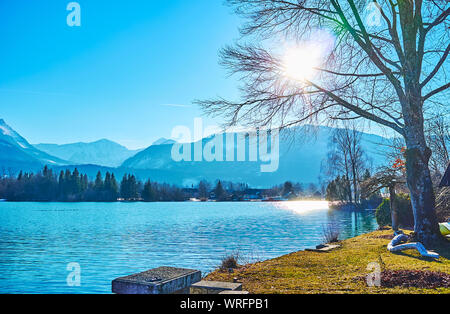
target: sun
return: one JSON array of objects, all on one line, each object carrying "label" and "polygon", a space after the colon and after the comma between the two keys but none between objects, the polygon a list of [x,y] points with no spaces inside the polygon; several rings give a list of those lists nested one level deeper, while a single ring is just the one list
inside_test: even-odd
[{"label": "sun", "polygon": [[316,46],[310,45],[305,45],[303,46],[299,46],[288,48],[285,53],[282,59],[282,68],[283,76],[287,78],[292,80],[299,81],[311,80],[315,76],[317,72],[316,68],[320,65],[321,53],[320,49]]}]

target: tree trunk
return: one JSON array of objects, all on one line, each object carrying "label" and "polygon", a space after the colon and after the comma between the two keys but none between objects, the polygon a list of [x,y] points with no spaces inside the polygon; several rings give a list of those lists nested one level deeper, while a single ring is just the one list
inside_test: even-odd
[{"label": "tree trunk", "polygon": [[407,123],[405,127],[405,138],[407,146],[406,156],[407,184],[410,191],[411,199],[415,221],[415,240],[421,242],[427,246],[432,246],[438,242],[440,238],[439,227],[435,207],[435,196],[432,183],[431,176],[428,165],[431,155],[431,150],[427,147],[423,130],[423,118],[421,112],[416,111],[413,115],[417,118],[418,115],[420,119],[406,119]]},{"label": "tree trunk", "polygon": [[440,237],[439,227],[435,209],[435,199],[429,167],[429,163],[431,156],[431,151],[428,147],[425,139],[422,88],[420,83],[421,77],[423,58],[423,52],[418,44],[418,36],[422,21],[420,14],[415,14],[415,10],[420,8],[415,8],[413,1],[399,1],[398,4],[403,41],[405,59],[403,76],[405,93],[399,95],[404,117],[404,135],[407,147],[406,155],[407,183],[410,192],[415,221],[415,240],[419,241],[428,246],[432,246],[438,242]]},{"label": "tree trunk", "polygon": [[404,135],[407,147],[406,154],[406,165],[407,183],[410,193],[415,222],[415,240],[422,243],[427,246],[432,246],[437,243],[441,237],[435,207],[435,196],[429,167],[429,163],[432,153],[426,142],[424,128],[423,104],[421,94],[421,89],[412,69],[406,77],[406,98],[403,106],[404,110],[404,118],[405,122]]},{"label": "tree trunk", "polygon": [[355,163],[353,160],[352,163],[352,171],[353,181],[354,199],[356,205],[359,202],[358,195],[357,176],[355,167]]},{"label": "tree trunk", "polygon": [[395,187],[396,186],[393,185],[389,186],[390,200],[391,217],[392,223],[392,227],[395,232],[397,232],[399,229],[398,218],[398,208],[397,204]]},{"label": "tree trunk", "polygon": [[353,202],[352,193],[352,189],[349,177],[350,176],[346,175],[345,180],[345,181],[347,196],[349,203],[352,204]]}]

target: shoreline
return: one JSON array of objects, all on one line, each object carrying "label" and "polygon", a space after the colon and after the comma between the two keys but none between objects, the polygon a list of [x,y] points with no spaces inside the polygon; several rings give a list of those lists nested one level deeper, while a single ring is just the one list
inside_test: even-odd
[{"label": "shoreline", "polygon": [[383,272],[390,273],[413,271],[419,274],[426,274],[432,272],[450,275],[450,244],[439,250],[441,257],[438,262],[421,257],[416,251],[408,251],[398,254],[388,253],[387,244],[391,241],[393,230],[378,230],[373,232],[338,242],[342,246],[327,252],[310,251],[306,250],[295,252],[273,259],[245,265],[241,265],[231,273],[216,270],[207,275],[204,280],[232,282],[236,280],[243,284],[243,289],[253,294],[378,294],[388,294],[421,293],[430,294],[441,293],[450,294],[450,286],[434,288],[424,287],[404,287],[400,286],[388,287],[368,287],[365,279],[373,270],[373,265],[378,265]]}]

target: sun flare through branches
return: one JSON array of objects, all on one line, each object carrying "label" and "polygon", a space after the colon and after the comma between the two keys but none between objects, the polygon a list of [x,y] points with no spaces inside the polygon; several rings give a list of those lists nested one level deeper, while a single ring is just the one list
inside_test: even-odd
[{"label": "sun flare through branches", "polygon": [[317,73],[316,68],[320,66],[322,58],[322,51],[320,47],[316,45],[306,45],[302,46],[299,46],[287,48],[285,53],[282,59],[282,72],[284,77],[291,80],[303,82],[307,80],[313,79]]}]

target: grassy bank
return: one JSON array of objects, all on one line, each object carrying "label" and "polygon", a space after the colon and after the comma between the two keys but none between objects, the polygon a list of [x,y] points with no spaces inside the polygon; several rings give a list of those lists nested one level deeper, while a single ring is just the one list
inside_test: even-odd
[{"label": "grassy bank", "polygon": [[253,294],[319,294],[364,293],[450,293],[450,288],[425,288],[396,286],[391,288],[385,287],[368,287],[364,278],[373,270],[367,271],[368,263],[379,262],[384,272],[392,275],[393,271],[408,271],[433,272],[437,272],[450,275],[450,246],[446,246],[437,251],[442,255],[439,261],[433,261],[423,258],[415,251],[407,251],[397,254],[389,253],[386,248],[393,231],[377,231],[372,233],[347,240],[341,242],[342,248],[326,253],[321,253],[301,251],[275,259],[240,267],[232,273],[216,271],[207,276],[206,280],[231,281],[236,278],[243,283],[243,289]]}]

